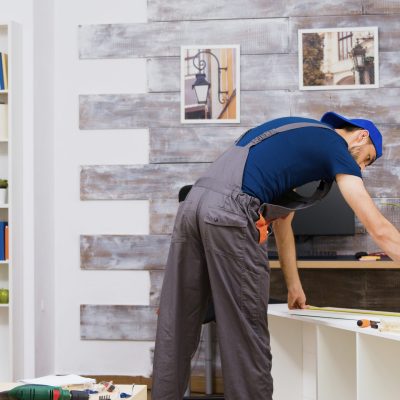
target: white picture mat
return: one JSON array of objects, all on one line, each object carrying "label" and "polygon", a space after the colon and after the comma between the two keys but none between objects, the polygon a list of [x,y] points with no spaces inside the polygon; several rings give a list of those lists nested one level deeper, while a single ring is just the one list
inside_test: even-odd
[{"label": "white picture mat", "polygon": [[[240,45],[183,45],[181,49],[180,57],[181,61],[181,84],[180,91],[181,95],[180,99],[181,117],[181,123],[192,124],[204,124],[210,123],[214,124],[235,123],[240,123]],[[214,49],[236,49],[235,60],[235,76],[236,80],[235,84],[236,88],[236,119],[185,119],[185,76],[184,72],[185,64],[185,51],[193,49],[210,49],[211,51]]]},{"label": "white picture mat", "polygon": [[[360,89],[379,88],[379,54],[378,31],[378,27],[374,26],[372,27],[356,27],[334,28],[327,28],[319,29],[315,28],[307,29],[298,29],[298,53],[299,75],[299,90],[326,90],[331,89],[335,90],[350,89]],[[303,81],[303,39],[302,35],[305,33],[314,33],[337,32],[362,32],[365,31],[369,31],[373,32],[374,42],[374,63],[375,67],[374,72],[375,77],[374,84],[363,84],[341,85],[328,85],[308,86],[304,86]]]}]

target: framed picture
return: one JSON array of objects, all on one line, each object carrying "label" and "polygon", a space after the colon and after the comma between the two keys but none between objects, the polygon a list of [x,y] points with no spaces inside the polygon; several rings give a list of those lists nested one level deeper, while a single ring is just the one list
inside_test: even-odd
[{"label": "framed picture", "polygon": [[215,45],[199,46],[181,46],[181,123],[240,123],[240,45]]},{"label": "framed picture", "polygon": [[375,88],[379,87],[378,37],[378,27],[358,27],[353,28],[311,29],[299,29],[299,89],[304,90],[343,89],[352,89]]}]

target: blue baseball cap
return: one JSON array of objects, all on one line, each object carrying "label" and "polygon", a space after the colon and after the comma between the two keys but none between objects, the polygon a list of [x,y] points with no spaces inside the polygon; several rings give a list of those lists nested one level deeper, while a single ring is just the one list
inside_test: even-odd
[{"label": "blue baseball cap", "polygon": [[362,128],[369,132],[369,136],[375,148],[376,152],[376,159],[382,156],[382,135],[373,122],[365,119],[348,119],[334,112],[327,112],[321,117],[321,122],[325,123],[335,128],[340,128],[347,124]]}]

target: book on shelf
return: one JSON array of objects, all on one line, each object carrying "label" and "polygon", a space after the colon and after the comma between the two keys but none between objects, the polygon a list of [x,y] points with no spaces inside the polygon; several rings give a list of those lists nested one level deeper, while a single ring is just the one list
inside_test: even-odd
[{"label": "book on shelf", "polygon": [[0,52],[0,90],[8,90],[8,56],[5,52]]},{"label": "book on shelf", "polygon": [[4,90],[5,89],[4,84],[4,76],[3,78],[4,74],[3,69],[2,54],[4,53],[0,53],[0,90]]},{"label": "book on shelf", "polygon": [[[6,221],[0,221],[0,260],[2,261],[6,260],[6,242],[5,238],[6,232],[6,226],[8,226],[8,222]],[[8,254],[8,249],[7,252]]]},{"label": "book on shelf", "polygon": [[9,227],[7,222],[7,225],[5,227],[5,235],[4,233],[5,239],[5,260],[9,260]]},{"label": "book on shelf", "polygon": [[4,90],[8,90],[8,57],[7,53],[3,53],[5,52],[1,53],[1,60],[3,72]]}]

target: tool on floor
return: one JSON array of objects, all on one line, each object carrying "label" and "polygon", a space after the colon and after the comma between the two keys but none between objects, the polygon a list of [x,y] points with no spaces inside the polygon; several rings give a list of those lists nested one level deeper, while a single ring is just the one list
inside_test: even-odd
[{"label": "tool on floor", "polygon": [[89,400],[89,395],[84,391],[72,390],[70,391],[59,387],[43,385],[37,385],[34,384],[30,385],[24,385],[18,386],[8,391],[0,392],[0,400]]}]

